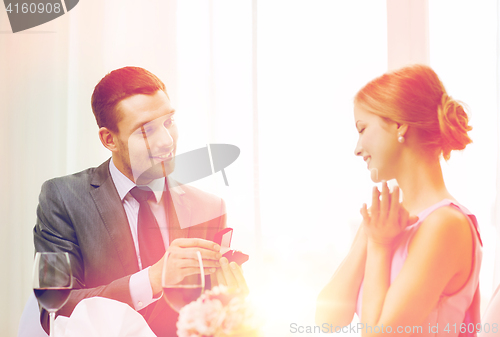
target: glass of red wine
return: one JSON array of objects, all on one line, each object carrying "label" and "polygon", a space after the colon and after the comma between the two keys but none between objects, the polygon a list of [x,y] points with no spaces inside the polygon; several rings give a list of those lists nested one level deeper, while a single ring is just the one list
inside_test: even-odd
[{"label": "glass of red wine", "polygon": [[33,270],[33,287],[35,295],[40,305],[49,312],[50,320],[50,337],[54,337],[54,322],[56,313],[66,302],[70,294],[72,288],[73,282],[72,272],[68,253],[57,252],[36,252]]},{"label": "glass of red wine", "polygon": [[198,299],[203,292],[205,287],[205,278],[202,259],[200,252],[196,250],[196,255],[194,259],[198,260],[199,270],[192,274],[186,276],[180,281],[168,276],[172,274],[172,267],[168,262],[168,253],[165,255],[162,276],[162,284],[164,296],[167,302],[175,311],[179,312],[182,307]]}]

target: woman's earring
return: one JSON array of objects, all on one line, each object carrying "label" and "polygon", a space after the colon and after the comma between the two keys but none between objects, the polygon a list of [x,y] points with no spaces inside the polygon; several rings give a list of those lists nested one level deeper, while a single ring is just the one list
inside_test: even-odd
[{"label": "woman's earring", "polygon": [[399,143],[404,143],[405,139],[402,135],[399,135],[398,140]]}]

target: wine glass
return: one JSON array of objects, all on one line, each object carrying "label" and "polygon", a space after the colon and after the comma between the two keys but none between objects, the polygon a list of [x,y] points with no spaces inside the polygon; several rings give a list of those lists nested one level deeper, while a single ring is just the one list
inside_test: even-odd
[{"label": "wine glass", "polygon": [[191,302],[196,300],[203,293],[205,286],[205,278],[202,259],[200,252],[196,251],[197,258],[199,263],[200,273],[186,276],[184,279],[177,283],[173,283],[172,281],[168,281],[166,276],[172,272],[168,264],[168,251],[165,257],[162,274],[162,284],[164,296],[167,302],[175,311],[179,312],[182,307]]},{"label": "wine glass", "polygon": [[68,253],[58,252],[37,252],[35,256],[33,271],[33,288],[36,297],[41,306],[49,312],[50,322],[50,337],[54,337],[54,322],[56,313],[66,302],[70,294],[72,288],[73,282],[72,272]]}]

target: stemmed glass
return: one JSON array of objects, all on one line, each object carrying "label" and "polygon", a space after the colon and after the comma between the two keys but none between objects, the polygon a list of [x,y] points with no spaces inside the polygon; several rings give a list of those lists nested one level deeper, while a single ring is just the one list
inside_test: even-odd
[{"label": "stemmed glass", "polygon": [[173,281],[168,281],[167,274],[172,273],[171,268],[168,264],[168,251],[164,259],[164,264],[162,274],[162,284],[164,296],[167,302],[175,311],[179,312],[181,308],[193,301],[194,301],[203,293],[205,286],[205,278],[202,259],[200,252],[196,251],[197,258],[199,263],[200,273],[186,276],[184,279],[177,283],[173,283]]},{"label": "stemmed glass", "polygon": [[56,252],[36,252],[33,270],[33,288],[36,297],[41,306],[49,312],[50,320],[50,337],[54,337],[54,322],[56,313],[66,302],[70,294],[73,284],[72,272],[68,253]]}]

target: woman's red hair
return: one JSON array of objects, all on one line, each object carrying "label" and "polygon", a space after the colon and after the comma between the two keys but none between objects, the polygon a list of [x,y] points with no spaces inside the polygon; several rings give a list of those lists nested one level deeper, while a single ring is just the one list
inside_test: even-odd
[{"label": "woman's red hair", "polygon": [[451,150],[462,150],[472,141],[467,134],[473,128],[468,123],[468,117],[464,108],[464,104],[451,98],[447,93],[442,83],[435,72],[430,67],[423,65],[412,65],[385,74],[371,81],[356,94],[354,103],[370,112],[399,124],[406,124],[416,131],[422,146],[443,155],[444,159],[449,160]]}]

